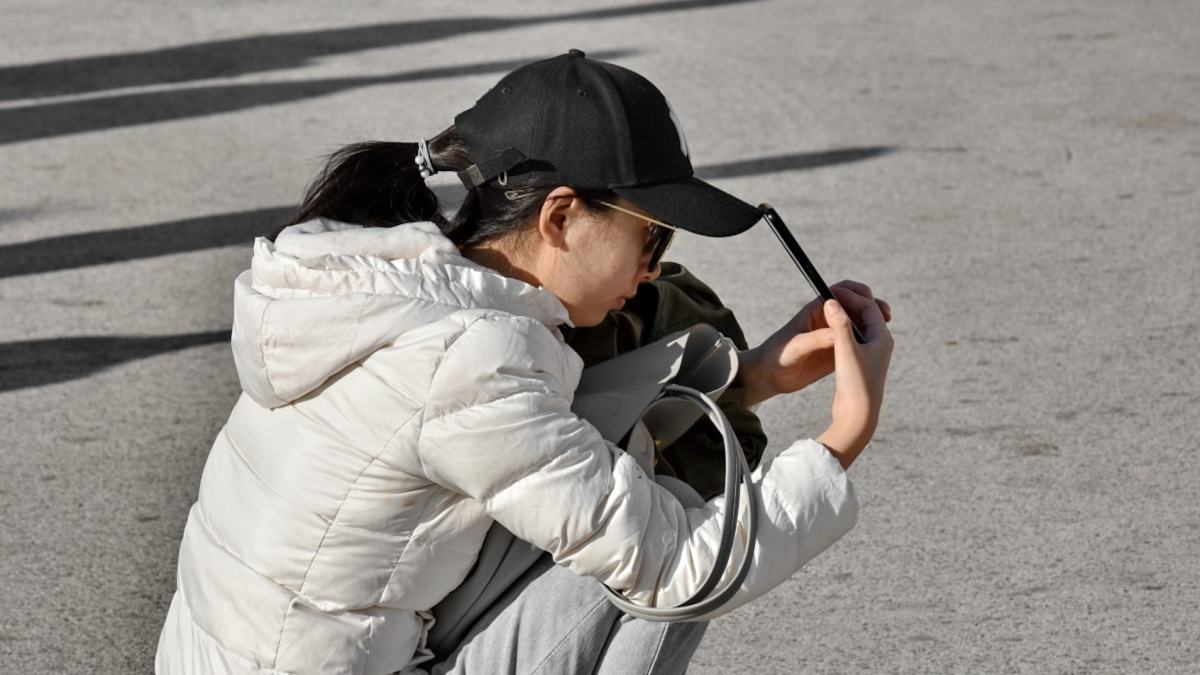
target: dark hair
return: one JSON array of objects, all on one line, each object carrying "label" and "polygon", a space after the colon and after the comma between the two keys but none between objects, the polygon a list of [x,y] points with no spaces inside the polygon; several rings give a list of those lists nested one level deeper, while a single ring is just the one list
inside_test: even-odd
[{"label": "dark hair", "polygon": [[[345,146],[331,155],[322,171],[308,188],[294,216],[269,238],[273,239],[285,227],[316,218],[324,218],[371,227],[389,227],[416,221],[432,221],[460,249],[523,227],[538,213],[547,195],[564,181],[545,179],[517,188],[502,187],[494,181],[470,190],[456,213],[448,218],[442,214],[436,194],[427,186],[416,165],[417,143],[370,141]],[[440,171],[460,171],[473,164],[465,143],[452,125],[428,141],[429,152],[434,168]],[[610,192],[577,190],[586,205],[596,211],[608,210],[597,200],[613,198]]]}]

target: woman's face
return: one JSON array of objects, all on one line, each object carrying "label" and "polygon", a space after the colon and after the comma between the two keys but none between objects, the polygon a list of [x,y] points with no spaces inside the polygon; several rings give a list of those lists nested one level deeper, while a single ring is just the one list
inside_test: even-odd
[{"label": "woman's face", "polygon": [[[542,236],[537,276],[542,286],[556,295],[567,309],[574,324],[581,327],[598,325],[610,311],[620,308],[635,294],[638,284],[658,277],[660,269],[647,270],[649,256],[644,253],[652,224],[636,216],[611,209],[600,212],[590,211],[570,188],[560,188],[552,192],[540,215],[539,230]],[[646,213],[643,209],[621,198],[614,203],[636,213]]]}]

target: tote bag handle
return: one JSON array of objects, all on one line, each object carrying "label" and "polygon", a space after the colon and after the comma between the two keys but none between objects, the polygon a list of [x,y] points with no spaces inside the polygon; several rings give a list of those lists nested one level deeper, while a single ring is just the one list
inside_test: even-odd
[{"label": "tote bag handle", "polygon": [[[659,398],[647,408],[648,413],[658,403],[670,399],[692,403],[700,408],[722,435],[725,449],[725,499],[721,540],[713,567],[705,581],[693,596],[676,606],[663,608],[639,606],[606,586],[610,602],[627,613],[639,618],[656,621],[676,621],[695,620],[719,608],[736,594],[752,567],[756,540],[758,511],[757,496],[742,448],[730,423],[717,404],[705,394],[689,387],[668,383]],[[737,574],[717,591],[717,586],[725,575],[736,539],[739,512],[742,504],[743,486],[747,516],[747,545]]]}]

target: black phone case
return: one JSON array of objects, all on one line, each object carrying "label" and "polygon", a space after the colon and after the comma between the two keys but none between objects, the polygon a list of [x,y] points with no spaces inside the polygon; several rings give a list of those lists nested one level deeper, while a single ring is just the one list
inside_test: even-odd
[{"label": "black phone case", "polygon": [[[783,245],[814,291],[824,300],[837,299],[823,280],[810,260],[773,207],[767,203],[763,203],[759,207],[772,230]],[[851,320],[851,329],[858,344],[864,344],[866,341],[861,329]]]}]

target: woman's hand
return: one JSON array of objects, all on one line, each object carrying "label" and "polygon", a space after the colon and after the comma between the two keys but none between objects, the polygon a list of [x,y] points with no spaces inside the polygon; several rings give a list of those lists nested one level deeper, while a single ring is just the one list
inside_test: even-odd
[{"label": "woman's hand", "polygon": [[[819,297],[806,305],[789,321],[759,346],[741,353],[739,370],[745,389],[744,401],[747,406],[756,404],[775,395],[795,392],[828,375],[834,370],[834,332],[830,329]],[[865,310],[868,305],[875,307],[885,322],[891,320],[891,310],[887,302],[874,298],[871,289],[864,284],[846,279],[830,288],[843,306],[849,307],[856,323],[863,327],[861,312],[854,308]]]},{"label": "woman's hand", "polygon": [[831,424],[825,432],[817,438],[839,461],[844,468],[848,468],[872,437],[878,422],[884,394],[884,388],[893,346],[893,339],[881,311],[874,303],[857,298],[850,310],[860,309],[861,323],[866,343],[861,345],[857,344],[850,329],[850,318],[837,301],[826,301],[824,308],[825,317],[834,335],[834,354],[836,385]]}]

